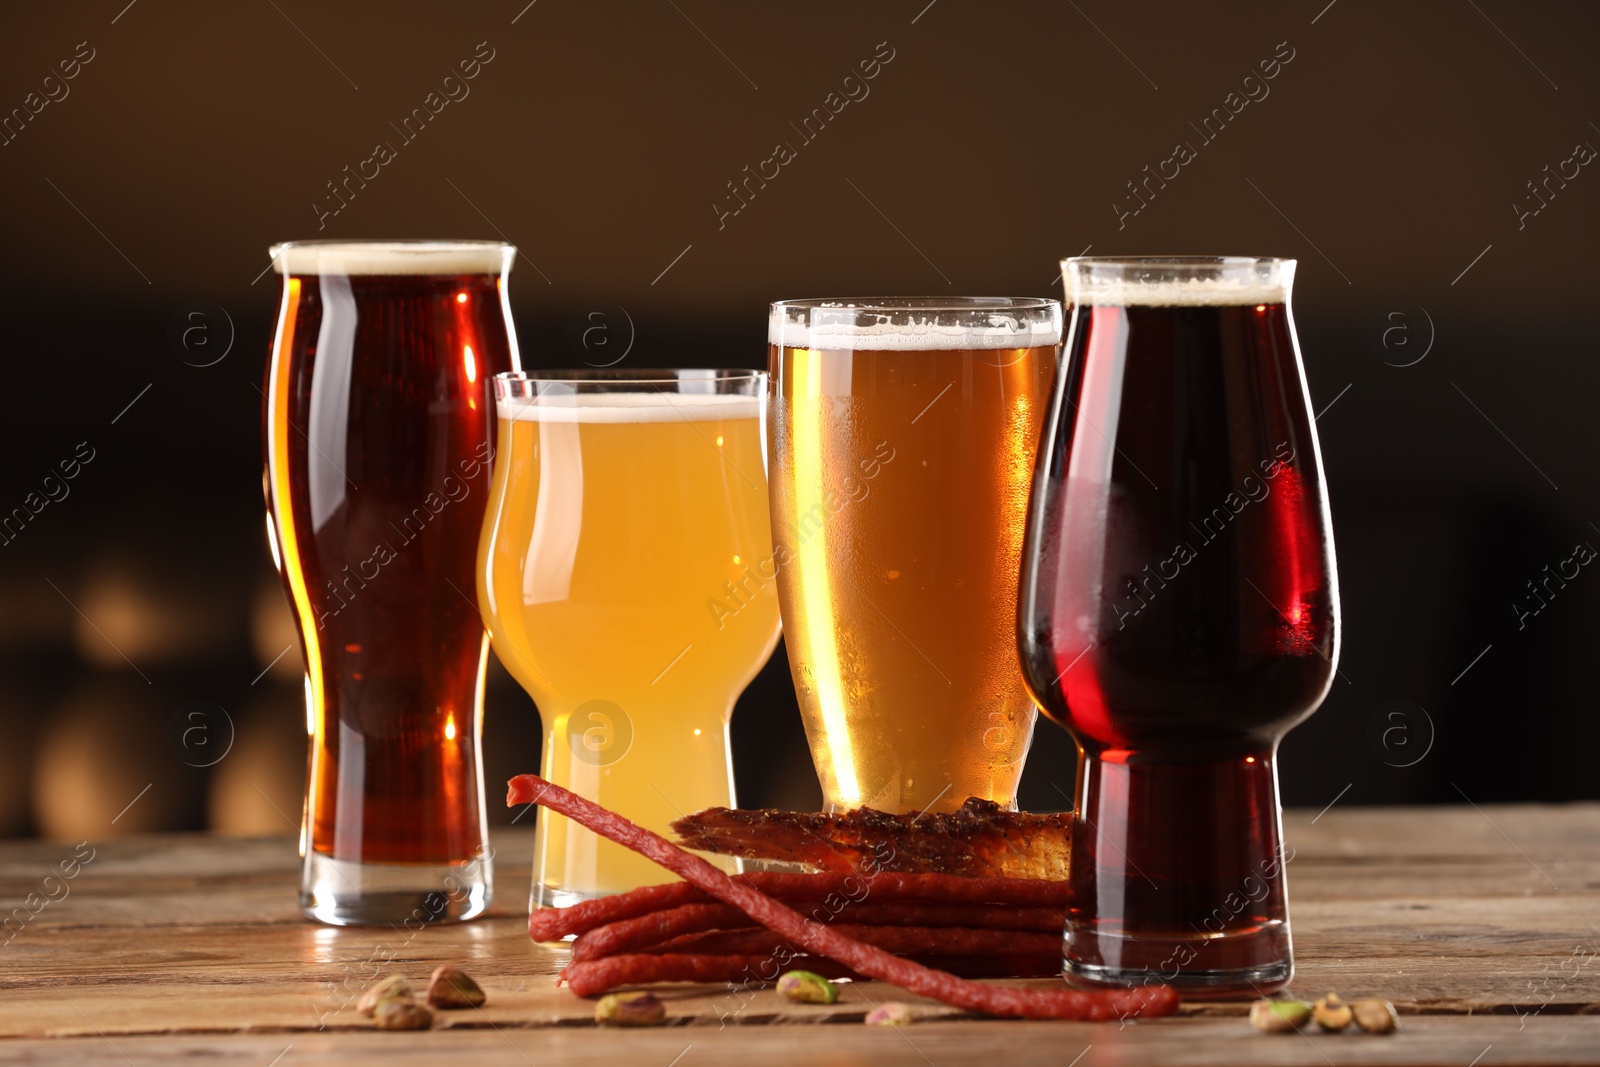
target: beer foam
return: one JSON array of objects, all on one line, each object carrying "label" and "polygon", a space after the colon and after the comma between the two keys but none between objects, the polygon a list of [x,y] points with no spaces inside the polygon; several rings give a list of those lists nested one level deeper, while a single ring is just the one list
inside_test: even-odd
[{"label": "beer foam", "polygon": [[521,421],[560,423],[638,423],[724,420],[760,417],[762,397],[728,394],[698,394],[674,392],[630,392],[545,394],[534,398],[512,397],[498,399],[497,405],[499,417]]},{"label": "beer foam", "polygon": [[[888,322],[865,324],[854,322],[820,322],[804,323],[785,319],[785,308],[778,307],[769,316],[769,343],[785,347],[822,350],[919,351],[1019,349],[1060,344],[1061,337],[1059,323],[1029,321],[1028,314],[1039,315],[1033,308],[1014,316],[997,309],[988,325],[955,325],[909,322]],[[851,310],[845,305],[838,305],[841,312]]]},{"label": "beer foam", "polygon": [[1287,287],[1283,284],[1250,280],[1214,278],[1148,281],[1133,279],[1069,278],[1066,293],[1068,303],[1082,306],[1221,307],[1286,303]]},{"label": "beer foam", "polygon": [[1135,259],[1087,257],[1062,260],[1065,295],[1069,306],[1223,307],[1286,303],[1296,264],[1294,260],[1244,257],[1179,257]]},{"label": "beer foam", "polygon": [[509,270],[516,248],[499,242],[481,241],[406,241],[328,242],[285,242],[272,248],[273,268],[278,274],[301,276],[334,275],[453,275],[498,274]]}]

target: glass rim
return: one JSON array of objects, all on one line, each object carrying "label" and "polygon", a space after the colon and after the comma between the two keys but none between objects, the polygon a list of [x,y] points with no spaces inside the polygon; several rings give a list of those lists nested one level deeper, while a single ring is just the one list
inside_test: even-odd
[{"label": "glass rim", "polygon": [[369,249],[411,253],[471,251],[494,249],[515,249],[514,245],[504,240],[410,238],[373,239],[311,238],[276,242],[269,246],[269,253],[275,257],[282,251],[294,249],[321,250],[340,250]]},{"label": "glass rim", "polygon": [[382,239],[351,240],[335,239],[312,239],[280,242],[269,246],[270,266],[278,275],[311,276],[346,275],[476,275],[503,276],[509,273],[518,250],[506,241],[492,240]]},{"label": "glass rim", "polygon": [[916,351],[1034,347],[1060,343],[1064,311],[1060,299],[1041,297],[963,297],[937,296],[840,299],[807,299],[774,301],[769,305],[768,344],[787,347],[863,350]]},{"label": "glass rim", "polygon": [[1067,257],[1061,261],[1064,294],[1070,305],[1141,306],[1227,306],[1287,302],[1298,264],[1293,258],[1223,256]]},{"label": "glass rim", "polygon": [[810,298],[795,298],[773,301],[769,305],[773,312],[790,309],[863,312],[870,313],[909,311],[938,312],[967,312],[989,310],[1025,311],[1032,310],[1048,311],[1052,305],[1059,306],[1060,301],[1053,298],[975,296],[971,297],[927,296],[878,297]]},{"label": "glass rim", "polygon": [[1280,267],[1296,265],[1297,259],[1290,257],[1217,256],[1207,255],[1170,255],[1166,256],[1075,256],[1062,258],[1060,262],[1064,270],[1076,266],[1133,269],[1163,269]]},{"label": "glass rim", "polygon": [[709,382],[725,382],[753,380],[768,377],[765,369],[711,368],[638,368],[624,371],[606,368],[566,369],[498,372],[492,376],[493,381],[574,384],[588,383],[616,385],[652,385],[670,381]]}]

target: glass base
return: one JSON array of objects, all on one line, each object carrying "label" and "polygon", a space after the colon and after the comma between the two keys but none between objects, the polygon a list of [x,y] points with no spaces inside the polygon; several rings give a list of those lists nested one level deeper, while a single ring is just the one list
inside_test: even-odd
[{"label": "glass base", "polygon": [[1123,988],[1155,981],[1172,986],[1188,999],[1268,996],[1288,986],[1295,972],[1286,922],[1266,923],[1249,930],[1192,938],[1137,937],[1098,931],[1088,923],[1080,927],[1069,921],[1064,944],[1063,973],[1070,984],[1087,989]]},{"label": "glass base", "polygon": [[472,919],[486,912],[492,897],[492,864],[488,856],[458,864],[417,864],[395,865],[340,861],[313,851],[306,854],[300,896],[301,910],[306,917],[332,925],[406,925],[457,922]]},{"label": "glass base", "polygon": [[566,890],[552,889],[535,884],[530,899],[530,906],[532,910],[547,908],[563,908],[589,900],[597,899],[614,894],[603,892],[594,892],[588,893]]},{"label": "glass base", "polygon": [[1072,987],[1088,990],[1129,988],[1149,981],[1174,986],[1184,999],[1234,999],[1240,997],[1267,997],[1287,987],[1294,976],[1292,963],[1283,963],[1248,969],[1226,970],[1186,971],[1171,979],[1144,971],[1136,972],[1090,965],[1078,965],[1064,959],[1063,975]]}]

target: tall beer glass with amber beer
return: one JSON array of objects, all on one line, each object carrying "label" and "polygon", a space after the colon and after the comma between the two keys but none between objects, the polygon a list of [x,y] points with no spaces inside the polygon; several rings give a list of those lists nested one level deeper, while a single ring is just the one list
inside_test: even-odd
[{"label": "tall beer glass with amber beer", "polygon": [[[498,445],[492,500],[479,547],[478,595],[496,654],[538,706],[543,728],[542,776],[658,832],[668,833],[670,822],[705,808],[735,804],[727,733],[735,700],[769,657],[779,637],[763,443],[766,377],[762,372],[674,370],[627,373],[581,372],[497,376]],[[533,907],[559,906],[663,880],[657,865],[552,813],[541,811],[536,833]]]},{"label": "tall beer glass with amber beer", "polygon": [[293,610],[304,654],[310,758],[301,847],[305,862],[300,904],[307,916],[329,923],[407,923],[471,918],[487,908],[492,887],[479,750],[485,635],[472,594],[477,535],[488,496],[493,412],[490,378],[518,363],[504,283],[515,249],[497,242],[314,242],[283,243],[272,250],[281,294],[263,405],[269,537]]},{"label": "tall beer glass with amber beer", "polygon": [[773,431],[770,438],[775,563],[788,651],[811,751],[829,810],[867,806],[892,812],[953,810],[973,796],[1012,806],[1037,715],[1020,673],[1014,639],[1017,581],[1034,456],[1056,366],[1062,316],[1058,302],[1039,299],[784,300],[771,306],[769,334]]}]

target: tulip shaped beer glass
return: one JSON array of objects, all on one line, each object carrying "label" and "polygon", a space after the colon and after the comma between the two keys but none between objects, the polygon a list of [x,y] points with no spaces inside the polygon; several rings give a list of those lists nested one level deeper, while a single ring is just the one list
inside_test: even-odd
[{"label": "tulip shaped beer glass", "polygon": [[[499,427],[494,487],[479,549],[478,594],[496,654],[537,704],[543,727],[542,776],[660,833],[670,833],[670,822],[709,807],[735,804],[727,734],[734,702],[773,652],[779,629],[762,444],[766,379],[762,372],[676,370],[499,375],[495,380]],[[541,810],[536,828],[534,907],[560,906],[665,880],[658,865],[553,813]]]},{"label": "tulip shaped beer glass", "polygon": [[1333,546],[1318,443],[1288,304],[1294,261],[1243,258],[1089,259],[1063,262],[1069,317],[1066,353],[1038,456],[1019,596],[1019,640],[1028,686],[1046,713],[1073,733],[1080,751],[1064,963],[1068,977],[1089,985],[1168,981],[1190,994],[1272,991],[1288,983],[1292,964],[1275,758],[1281,736],[1315,710],[1328,690],[1339,654],[1339,610]]},{"label": "tulip shaped beer glass", "polygon": [[491,884],[479,749],[485,635],[472,594],[477,534],[488,497],[493,409],[490,378],[518,363],[504,283],[515,249],[493,242],[310,242],[281,244],[272,250],[280,285],[279,313],[263,397],[269,535],[304,650],[310,759],[301,847],[305,862],[300,901],[306,916],[330,923],[407,923],[472,918],[488,906]]}]

